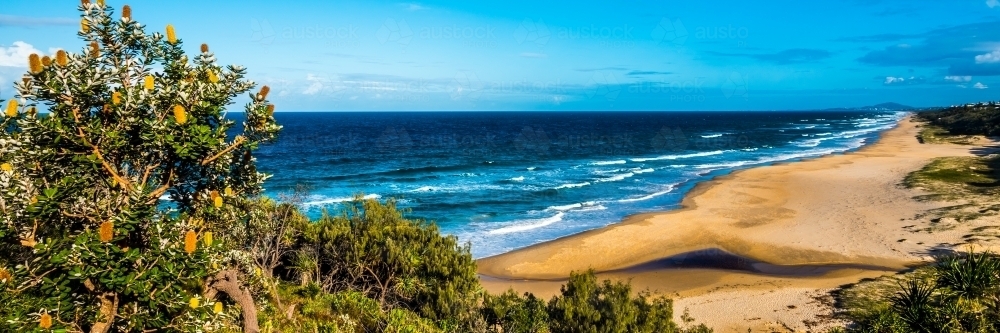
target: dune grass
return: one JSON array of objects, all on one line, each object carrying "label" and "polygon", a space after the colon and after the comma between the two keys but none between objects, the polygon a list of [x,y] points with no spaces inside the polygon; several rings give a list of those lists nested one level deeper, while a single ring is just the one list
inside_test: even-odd
[{"label": "dune grass", "polygon": [[917,137],[920,142],[927,144],[941,144],[946,143],[966,145],[976,144],[977,136],[973,135],[962,135],[950,134],[948,130],[942,127],[925,123],[921,125],[920,124],[921,130]]},{"label": "dune grass", "polygon": [[1000,193],[1000,157],[991,156],[989,157],[947,157],[937,158],[923,168],[908,175],[904,180],[904,185],[911,188],[921,188],[933,194],[929,199],[950,200],[964,198],[971,196],[988,196]]},{"label": "dune grass", "polygon": [[[989,156],[987,157],[949,157],[937,158],[920,170],[910,173],[903,181],[903,186],[924,190],[928,194],[917,196],[917,200],[957,202],[956,204],[930,210],[916,216],[919,218],[928,217],[932,225],[922,231],[930,232],[951,229],[961,224],[987,216],[997,215],[1000,211],[1000,200],[997,199],[1000,194],[1000,157]],[[991,239],[1000,239],[1000,228],[988,227],[977,227],[964,236],[964,240],[971,243]]]}]

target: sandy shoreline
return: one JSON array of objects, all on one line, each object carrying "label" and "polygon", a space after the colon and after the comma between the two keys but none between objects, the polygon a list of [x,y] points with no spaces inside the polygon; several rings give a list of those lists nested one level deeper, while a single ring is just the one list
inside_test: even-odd
[{"label": "sandy shoreline", "polygon": [[675,312],[679,315],[686,307],[694,318],[715,328],[716,332],[745,331],[749,328],[785,331],[805,331],[825,324],[811,322],[830,310],[823,296],[834,287],[894,272],[926,259],[934,247],[950,247],[960,241],[963,230],[952,230],[930,234],[909,231],[925,223],[917,214],[946,204],[938,202],[919,202],[911,198],[923,193],[899,186],[904,177],[939,156],[970,156],[974,146],[919,144],[915,138],[920,129],[906,117],[895,128],[884,132],[877,142],[850,153],[831,155],[811,160],[765,166],[739,171],[697,185],[684,199],[680,210],[635,215],[613,225],[477,261],[484,286],[495,293],[510,288],[546,296],[554,295],[569,272],[594,268],[604,278],[632,279],[634,286],[675,297]]}]

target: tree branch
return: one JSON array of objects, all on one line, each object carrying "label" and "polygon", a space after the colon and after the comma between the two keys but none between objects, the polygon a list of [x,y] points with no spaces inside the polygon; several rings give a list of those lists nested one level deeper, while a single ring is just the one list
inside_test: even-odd
[{"label": "tree branch", "polygon": [[218,153],[202,161],[200,165],[206,165],[216,160],[221,157],[225,154],[230,152],[234,150],[242,144],[246,139],[242,136],[238,136],[229,147]]},{"label": "tree branch", "polygon": [[252,296],[250,292],[242,288],[242,284],[238,281],[238,273],[233,270],[223,270],[207,280],[205,286],[205,292],[204,297],[207,299],[215,299],[218,293],[222,292],[226,294],[240,306],[243,315],[244,329],[244,333],[260,333],[257,321],[257,310]]}]

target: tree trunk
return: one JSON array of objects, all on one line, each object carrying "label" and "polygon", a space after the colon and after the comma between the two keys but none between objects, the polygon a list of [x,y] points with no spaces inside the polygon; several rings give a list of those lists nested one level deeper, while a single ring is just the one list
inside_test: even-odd
[{"label": "tree trunk", "polygon": [[206,281],[205,290],[205,298],[210,300],[215,298],[219,291],[226,294],[240,306],[243,317],[244,327],[243,329],[244,333],[259,333],[260,331],[258,326],[257,311],[253,298],[249,291],[243,289],[241,284],[238,279],[238,273],[233,270],[224,270],[211,277]]},{"label": "tree trunk", "polygon": [[101,304],[99,313],[100,319],[95,323],[91,329],[91,333],[108,333],[114,321],[115,316],[117,315],[118,299],[117,294],[112,292],[105,292],[99,297]]},{"label": "tree trunk", "polygon": [[[118,298],[116,293],[112,292],[102,292],[97,296],[100,302],[99,315],[98,319],[91,328],[90,333],[108,333],[111,327],[117,314]],[[92,293],[96,293],[97,288],[89,278],[84,283],[85,288]]]}]

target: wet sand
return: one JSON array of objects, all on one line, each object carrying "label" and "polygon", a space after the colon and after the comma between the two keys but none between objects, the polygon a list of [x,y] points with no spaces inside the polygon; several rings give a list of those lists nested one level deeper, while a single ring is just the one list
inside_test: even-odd
[{"label": "wet sand", "polygon": [[675,298],[675,313],[679,316],[687,307],[694,318],[715,328],[717,332],[746,332],[748,328],[784,331],[804,331],[831,324],[812,322],[830,312],[829,304],[820,301],[828,291],[841,285],[896,272],[927,259],[934,248],[952,246],[961,239],[961,230],[914,234],[912,227],[923,223],[917,214],[946,204],[939,202],[923,202],[912,199],[924,193],[899,185],[907,174],[926,165],[934,157],[971,155],[975,146],[918,143],[918,124],[903,118],[895,128],[884,132],[878,141],[855,152],[743,170],[699,184],[684,199],[680,210],[635,215],[616,224],[477,261],[483,284],[490,292],[500,292],[510,288],[547,297],[554,295],[571,271],[596,270],[601,278],[630,279],[637,290],[646,289]]}]

